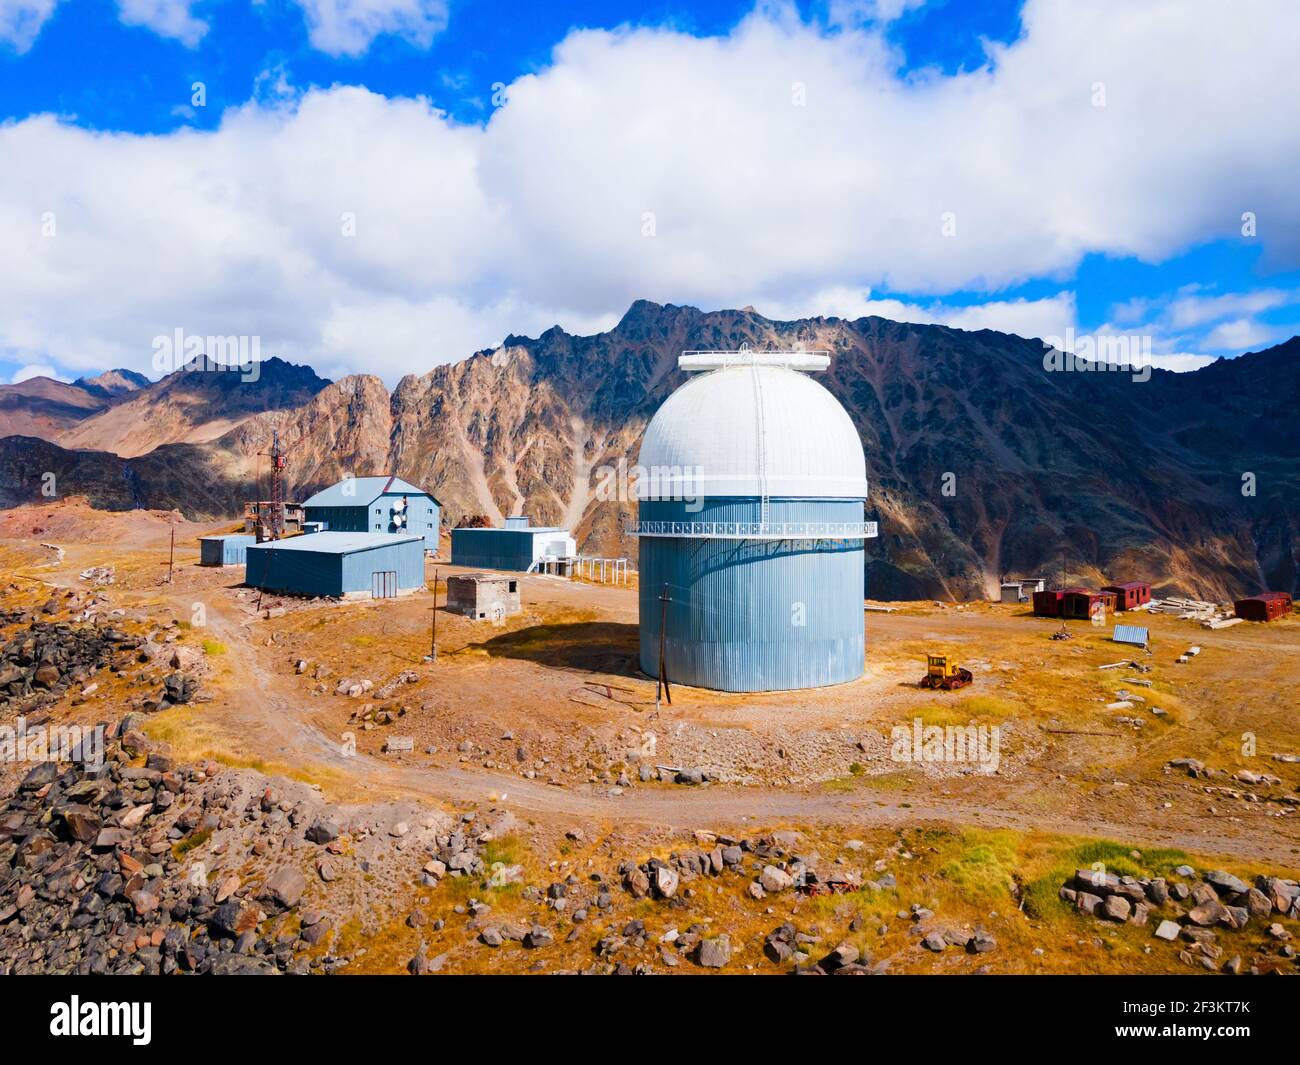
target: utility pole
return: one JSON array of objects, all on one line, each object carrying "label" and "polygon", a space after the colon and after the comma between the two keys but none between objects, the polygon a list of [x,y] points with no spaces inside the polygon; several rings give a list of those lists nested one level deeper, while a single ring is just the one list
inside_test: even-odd
[{"label": "utility pole", "polygon": [[174,583],[174,559],[175,533],[174,522],[170,527],[169,571],[168,584]]},{"label": "utility pole", "polygon": [[661,604],[660,631],[657,684],[656,689],[656,711],[660,710],[660,701],[661,691],[667,697],[668,705],[672,704],[670,688],[666,668],[666,654],[665,650],[666,632],[666,613],[668,604],[671,600],[668,593],[668,585],[664,584],[659,599]]},{"label": "utility pole", "polygon": [[[1068,632],[1065,615],[1064,596],[1059,602],[1059,608],[1061,623],[1060,633],[1065,636]],[[1063,548],[1062,553],[1061,578],[1061,588],[1064,593],[1066,586],[1066,555]]]},{"label": "utility pole", "polygon": [[431,662],[436,661],[437,655],[436,624],[438,601],[438,593],[439,571],[437,567],[435,569],[433,590],[434,600],[434,604],[431,613],[431,647],[430,658]]},{"label": "utility pole", "polygon": [[266,584],[269,576],[271,564],[271,555],[274,551],[273,547],[267,549],[267,557],[263,569],[263,577],[262,582],[259,588],[259,594],[255,610],[260,614]]}]

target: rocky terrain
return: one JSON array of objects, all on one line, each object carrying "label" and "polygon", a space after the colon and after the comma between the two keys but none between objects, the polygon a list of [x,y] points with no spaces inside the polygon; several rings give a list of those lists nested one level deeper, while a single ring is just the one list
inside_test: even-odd
[{"label": "rocky terrain", "polygon": [[[128,550],[126,530],[100,529],[94,542],[68,538],[0,584],[0,973],[356,973],[823,974],[1134,972],[1296,973],[1296,742],[1293,699],[1281,684],[1296,634],[1292,621],[1209,633],[1173,617],[1149,618],[1159,650],[1139,679],[1102,669],[1116,654],[1085,622],[1066,643],[1011,605],[910,606],[874,620],[870,677],[857,685],[784,699],[675,690],[673,705],[656,709],[648,680],[615,672],[622,618],[635,616],[631,590],[527,577],[528,612],[498,626],[445,614],[436,663],[427,661],[429,598],[381,604],[258,600],[234,576],[201,567],[188,534],[170,581],[168,524],[156,523]],[[940,721],[995,720],[1007,734],[998,771],[984,775],[961,763],[901,771],[886,748],[891,724],[918,714]],[[21,715],[28,729],[102,725],[103,760],[14,763],[3,745]],[[977,671],[975,694],[947,700],[915,688],[916,663],[939,631]],[[1250,728],[1261,745],[1250,757],[1218,743]],[[1174,658],[1193,632],[1203,652],[1182,666]],[[1141,692],[1120,718],[1115,697]],[[126,527],[144,512],[115,516]]]},{"label": "rocky terrain", "polygon": [[712,312],[640,302],[608,333],[579,338],[553,328],[537,338],[509,337],[500,347],[401,381],[391,395],[377,377],[357,376],[330,383],[273,359],[258,384],[241,386],[233,373],[178,373],[74,427],[55,444],[15,436],[0,441],[0,506],[38,499],[43,472],[56,472],[61,494],[85,494],[98,507],[178,509],[189,517],[233,516],[245,497],[266,492],[264,452],[276,428],[290,451],[290,491],[300,497],[349,473],[395,472],[437,493],[449,519],[522,513],[574,527],[585,550],[605,554],[635,552],[623,530],[633,505],[594,499],[594,470],[636,460],[641,433],[657,406],[682,380],[675,358],[684,348],[809,347],[832,351],[832,367],[822,380],[850,411],[862,435],[873,493],[867,509],[881,521],[882,538],[869,545],[869,589],[877,599],[974,598],[993,593],[1001,574],[1059,573],[1063,561],[1070,581],[1147,577],[1160,592],[1224,599],[1266,588],[1300,588],[1300,426],[1294,411],[1300,388],[1300,339],[1181,375],[1156,370],[1144,383],[1126,373],[1046,371],[1041,342],[998,333],[896,323],[877,318],[773,322],[749,310]]},{"label": "rocky terrain", "polygon": [[1247,964],[1239,953],[1226,958],[1216,928],[1238,930],[1247,928],[1253,920],[1268,922],[1267,937],[1277,945],[1277,955],[1286,960],[1296,959],[1292,933],[1272,916],[1300,918],[1300,885],[1296,881],[1260,874],[1252,885],[1230,873],[1220,870],[1206,871],[1201,878],[1192,866],[1184,864],[1174,870],[1175,878],[1119,876],[1101,869],[1080,869],[1060,890],[1060,899],[1084,914],[1104,920],[1154,926],[1154,938],[1182,946],[1178,957],[1184,964],[1239,974],[1247,970],[1261,972],[1258,959]]}]

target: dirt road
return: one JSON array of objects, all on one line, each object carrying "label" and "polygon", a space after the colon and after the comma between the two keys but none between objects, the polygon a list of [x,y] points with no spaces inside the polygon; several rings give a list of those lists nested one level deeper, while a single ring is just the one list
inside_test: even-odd
[{"label": "dirt road", "polygon": [[941,798],[920,788],[876,790],[865,780],[850,793],[833,793],[821,788],[764,789],[712,786],[639,785],[612,796],[609,786],[581,784],[560,786],[477,768],[401,765],[360,754],[345,755],[339,738],[328,736],[312,723],[300,691],[261,663],[244,618],[226,605],[210,612],[208,621],[216,636],[228,645],[232,669],[250,681],[221,708],[225,726],[235,728],[249,745],[275,762],[324,765],[345,773],[371,796],[416,797],[457,806],[493,801],[529,818],[563,823],[580,820],[684,829],[815,823],[862,827],[910,827],[922,824],[1036,830],[1115,840],[1136,846],[1169,846],[1210,854],[1296,865],[1300,849],[1300,821],[1270,823],[1267,831],[1236,832],[1230,819],[1198,818],[1196,823],[1173,829],[1140,815],[1126,820],[1045,816],[1040,810],[1016,808],[1014,798],[1052,786],[1049,774],[1036,772],[995,802],[974,802],[968,786],[961,797]]},{"label": "dirt road", "polygon": [[[924,781],[879,790],[866,777],[844,792],[824,788],[638,785],[613,795],[608,785],[570,784],[556,786],[514,774],[469,767],[418,766],[345,752],[341,738],[323,732],[300,687],[268,666],[270,652],[259,643],[265,634],[232,597],[216,595],[207,598],[209,633],[227,647],[224,665],[232,679],[203,710],[213,727],[238,738],[242,751],[290,769],[325,767],[347,777],[348,785],[369,799],[407,797],[455,805],[498,803],[526,818],[559,824],[579,820],[681,829],[817,823],[870,828],[927,824],[1034,830],[1116,840],[1135,846],[1174,846],[1192,851],[1296,866],[1300,848],[1300,819],[1259,816],[1245,825],[1234,815],[1171,816],[1152,798],[1131,803],[1123,818],[1101,813],[1080,818],[1062,810],[1045,812],[1040,798],[1057,786],[1050,771],[1030,767],[1022,778],[985,791],[970,783],[929,787]],[[900,614],[868,618],[868,636],[876,625],[923,637],[943,624],[944,618]],[[46,568],[43,578],[62,586],[77,587],[76,571],[97,555],[92,549],[76,544],[63,564]],[[192,593],[160,587],[150,592],[152,604],[166,603],[179,618],[189,614]],[[964,628],[991,633],[1013,630],[1022,620],[971,614],[962,618]],[[605,610],[635,616],[634,593],[605,588]],[[1248,638],[1207,633],[1204,642],[1217,640],[1226,650]],[[582,597],[582,587],[557,584],[557,595]]]}]

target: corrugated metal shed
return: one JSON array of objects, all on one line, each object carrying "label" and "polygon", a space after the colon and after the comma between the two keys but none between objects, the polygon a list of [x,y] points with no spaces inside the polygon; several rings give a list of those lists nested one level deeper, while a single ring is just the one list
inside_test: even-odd
[{"label": "corrugated metal shed", "polygon": [[206,566],[245,565],[245,554],[247,547],[256,543],[255,536],[247,534],[229,534],[203,537],[200,538],[200,564]]},{"label": "corrugated metal shed", "polygon": [[298,595],[341,597],[390,597],[424,587],[424,540],[416,535],[378,533],[320,532],[251,546],[247,549],[246,582],[251,586]]},{"label": "corrugated metal shed", "polygon": [[525,572],[540,558],[567,558],[576,554],[576,543],[568,530],[555,527],[513,527],[509,528],[460,528],[452,530],[451,547],[453,564],[458,565]]},{"label": "corrugated metal shed", "polygon": [[1138,626],[1117,624],[1114,628],[1112,640],[1116,642],[1146,647],[1149,641],[1149,628]]}]

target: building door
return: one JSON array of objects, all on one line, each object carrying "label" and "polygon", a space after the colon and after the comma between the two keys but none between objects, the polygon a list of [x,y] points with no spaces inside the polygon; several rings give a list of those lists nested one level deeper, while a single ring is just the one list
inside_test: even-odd
[{"label": "building door", "polygon": [[372,576],[372,598],[386,598],[397,597],[397,571],[373,571]]}]

